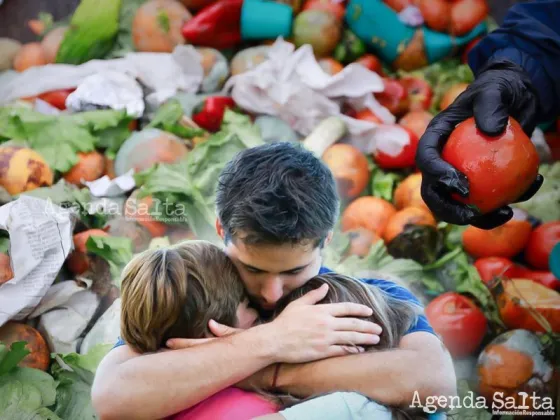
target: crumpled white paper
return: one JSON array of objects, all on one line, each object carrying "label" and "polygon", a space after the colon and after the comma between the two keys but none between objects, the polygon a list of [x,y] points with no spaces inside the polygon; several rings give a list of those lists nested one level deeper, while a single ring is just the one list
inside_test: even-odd
[{"label": "crumpled white paper", "polygon": [[348,117],[341,113],[341,100],[344,99],[358,109],[368,108],[387,124],[395,124],[395,117],[375,99],[372,92],[382,92],[385,86],[380,76],[359,64],[349,64],[341,72],[331,76],[323,71],[316,60],[311,45],[305,45],[297,49],[290,43],[285,42],[280,36],[268,51],[268,59],[251,70],[230,78],[224,88],[225,93],[231,91],[231,95],[239,106],[250,112],[277,116],[286,122],[299,133],[305,136],[309,135],[320,122],[328,117],[335,115],[343,119],[348,127],[350,143],[366,153],[371,153],[378,149],[390,155],[397,155],[410,140],[403,130],[396,130],[390,138],[377,130],[378,124]]},{"label": "crumpled white paper", "polygon": [[45,92],[60,89],[76,88],[88,77],[102,72],[111,71],[120,72],[137,79],[151,91],[147,99],[156,98],[160,103],[168,99],[178,92],[197,92],[203,79],[203,71],[200,54],[190,45],[182,45],[176,47],[173,53],[131,53],[122,58],[110,60],[92,60],[78,66],[63,64],[52,64],[30,68],[23,72],[4,76],[0,88],[0,105],[6,104],[23,97],[35,96]]},{"label": "crumpled white paper", "polygon": [[135,188],[134,170],[132,169],[125,174],[124,174],[113,179],[111,179],[106,175],[96,180],[90,182],[86,180],[84,183],[89,189],[92,195],[96,197],[117,197]]},{"label": "crumpled white paper", "polygon": [[26,318],[38,304],[51,286],[73,246],[72,239],[73,222],[71,211],[58,206],[49,201],[29,196],[23,195],[16,200],[0,207],[0,228],[8,230],[10,238],[10,257],[15,277],[0,286],[0,327],[10,319],[20,320]]},{"label": "crumpled white paper", "polygon": [[128,116],[139,118],[143,115],[145,106],[143,97],[144,95],[142,88],[136,80],[125,73],[109,70],[97,73],[88,77],[67,97],[65,105],[67,109],[73,112],[78,112],[108,108],[118,110],[126,110]]}]

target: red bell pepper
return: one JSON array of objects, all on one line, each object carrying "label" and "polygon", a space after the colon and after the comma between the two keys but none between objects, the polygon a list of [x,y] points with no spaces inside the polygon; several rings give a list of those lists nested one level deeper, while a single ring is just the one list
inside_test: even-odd
[{"label": "red bell pepper", "polygon": [[219,131],[220,129],[224,114],[226,109],[231,109],[235,107],[235,102],[231,97],[225,96],[214,96],[205,99],[204,101],[193,110],[192,120],[201,127],[211,132]]},{"label": "red bell pepper", "polygon": [[219,1],[204,8],[182,27],[182,33],[187,42],[194,45],[200,45],[221,50],[233,47],[241,42],[241,13],[243,0],[219,0]]}]

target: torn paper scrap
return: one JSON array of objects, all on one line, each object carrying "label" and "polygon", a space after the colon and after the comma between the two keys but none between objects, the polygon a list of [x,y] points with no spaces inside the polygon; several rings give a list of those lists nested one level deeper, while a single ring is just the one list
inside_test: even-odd
[{"label": "torn paper scrap", "polygon": [[143,116],[145,106],[143,98],[144,94],[141,86],[134,78],[125,74],[125,73],[108,70],[90,76],[85,79],[78,85],[77,89],[68,96],[66,100],[66,108],[73,112],[80,112],[101,109],[126,110],[127,115],[135,118],[139,118]]},{"label": "torn paper scrap", "polygon": [[134,170],[132,169],[126,173],[113,179],[111,179],[106,175],[94,181],[89,182],[85,181],[84,183],[89,189],[92,195],[96,197],[117,197],[135,188],[136,184],[133,176]]},{"label": "torn paper scrap", "polygon": [[42,93],[54,90],[76,88],[87,78],[98,73],[110,71],[123,73],[138,80],[151,94],[157,94],[159,100],[164,101],[178,92],[198,92],[203,79],[203,69],[200,59],[200,55],[192,45],[181,45],[176,47],[173,53],[130,53],[123,58],[108,60],[92,60],[77,66],[65,64],[54,64],[32,67],[20,73],[10,72],[9,76],[3,77],[0,86],[0,105],[7,104],[19,98],[37,96]]},{"label": "torn paper scrap", "polygon": [[[297,49],[291,44],[279,38],[267,52],[267,59],[249,71],[234,76],[229,79],[224,88],[225,93],[229,92],[238,105],[249,112],[277,116],[287,123],[302,136],[308,136],[320,122],[331,116],[338,116],[344,119],[348,127],[349,142],[368,154],[374,152],[381,143],[390,143],[392,138],[379,136],[376,130],[380,125],[372,122],[360,121],[343,115],[341,108],[342,102],[350,102],[358,109],[368,108],[386,124],[395,124],[396,118],[376,100],[373,93],[384,91],[384,83],[379,75],[358,64],[351,64],[335,75],[330,75],[323,71],[316,59],[310,45],[305,45]],[[395,148],[401,147],[396,143]]]},{"label": "torn paper scrap", "polygon": [[64,209],[48,201],[30,196],[22,195],[16,200],[0,207],[0,228],[7,230],[10,237],[10,256],[14,274],[14,278],[0,286],[0,327],[11,319],[20,320],[26,318],[40,302],[53,282],[72,248],[73,214],[70,210]]}]

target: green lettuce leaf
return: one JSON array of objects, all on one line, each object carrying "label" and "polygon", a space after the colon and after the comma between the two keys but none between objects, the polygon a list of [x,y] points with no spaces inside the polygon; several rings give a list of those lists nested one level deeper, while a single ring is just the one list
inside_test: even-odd
[{"label": "green lettuce leaf", "polygon": [[93,111],[68,115],[55,116],[42,114],[31,109],[20,107],[5,107],[0,109],[0,137],[25,145],[37,151],[54,171],[64,173],[71,169],[78,161],[77,153],[93,151],[100,143],[100,136],[108,129],[119,126],[122,121],[127,119],[125,112],[108,110]]},{"label": "green lettuce leaf", "polygon": [[202,135],[206,132],[201,129],[197,129],[181,124],[181,120],[184,115],[183,107],[178,99],[170,99],[158,109],[151,122],[147,127],[156,128],[169,132],[183,138],[191,138]]},{"label": "green lettuce leaf", "polygon": [[65,354],[57,354],[51,368],[51,373],[58,383],[56,391],[56,405],[54,410],[57,415],[64,419],[75,419],[92,420],[97,419],[95,412],[91,403],[91,386],[93,382],[94,374],[101,360],[113,346],[101,344],[94,347],[85,355],[73,353]]},{"label": "green lettuce leaf", "polygon": [[25,342],[17,342],[12,344],[10,350],[0,342],[0,415],[1,419],[44,420],[61,420],[58,416],[47,408],[54,405],[56,396],[56,381],[48,374],[40,370],[29,368],[22,368],[17,366],[19,362],[29,354]]},{"label": "green lettuce leaf", "polygon": [[543,222],[547,222],[560,220],[560,161],[553,164],[544,164],[540,165],[539,172],[544,178],[543,184],[539,190],[530,200],[519,203],[513,205],[526,211],[531,215],[539,219]]},{"label": "green lettuce leaf", "polygon": [[405,178],[403,174],[396,172],[386,172],[374,164],[371,164],[371,195],[384,199],[392,203],[394,191],[399,182]]},{"label": "green lettuce leaf", "polygon": [[111,270],[111,274],[114,279],[119,279],[122,270],[127,263],[132,259],[133,253],[133,247],[131,238],[121,237],[116,237],[110,236],[106,237],[98,236],[90,236],[86,242],[86,247],[87,251],[99,256],[108,262]]},{"label": "green lettuce leaf", "polygon": [[175,206],[164,206],[167,211],[165,214],[151,214],[157,219],[163,221],[179,218],[187,223],[198,238],[214,242],[219,242],[214,226],[215,220],[215,193],[220,173],[228,162],[240,151],[264,143],[258,134],[258,130],[253,127],[248,117],[240,115],[228,110],[225,114],[221,131],[212,135],[205,141],[197,145],[179,162],[172,164],[158,164],[146,171],[140,173],[135,176],[137,185],[142,185],[142,195],[149,195],[163,203],[175,203]]}]

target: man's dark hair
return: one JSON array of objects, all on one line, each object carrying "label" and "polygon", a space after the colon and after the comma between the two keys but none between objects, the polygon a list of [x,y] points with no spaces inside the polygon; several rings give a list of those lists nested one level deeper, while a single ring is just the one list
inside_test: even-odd
[{"label": "man's dark hair", "polygon": [[339,199],[334,178],[328,167],[312,153],[296,143],[278,142],[247,149],[237,154],[226,166],[220,176],[216,197],[217,213],[225,232],[226,240],[233,239],[242,232],[245,244],[296,244],[309,241],[321,247],[329,231],[333,229],[338,216],[339,206]]}]

